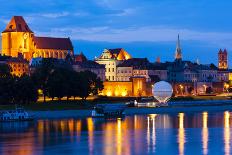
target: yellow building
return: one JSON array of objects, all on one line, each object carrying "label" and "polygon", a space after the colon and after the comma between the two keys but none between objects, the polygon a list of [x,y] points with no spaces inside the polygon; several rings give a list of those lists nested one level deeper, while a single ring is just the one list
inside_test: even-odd
[{"label": "yellow building", "polygon": [[116,76],[117,78],[117,65],[121,63],[123,60],[127,60],[131,58],[131,57],[124,49],[120,48],[115,48],[117,49],[104,49],[104,50],[100,57],[95,59],[95,60],[97,63],[105,65],[105,70],[106,68],[105,75],[106,79],[109,81],[117,81]]},{"label": "yellow building", "polygon": [[69,52],[72,56],[73,54],[73,47],[70,38],[62,38],[40,37],[36,37],[31,29],[30,29],[25,21],[22,16],[13,16],[11,20],[6,27],[6,28],[2,33],[2,55],[10,56],[14,57],[18,57],[19,54],[22,54],[25,59],[30,60],[35,57],[50,58],[48,57],[55,58],[64,59]]},{"label": "yellow building", "polygon": [[131,81],[106,81],[102,84],[104,84],[104,88],[101,94],[106,96],[113,97],[135,97],[146,96],[150,96],[152,95],[151,90],[151,83],[146,83],[146,78],[142,77],[134,77],[129,80]]}]

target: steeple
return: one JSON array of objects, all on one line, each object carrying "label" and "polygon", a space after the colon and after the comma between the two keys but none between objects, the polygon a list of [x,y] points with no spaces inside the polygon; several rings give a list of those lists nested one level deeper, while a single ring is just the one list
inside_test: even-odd
[{"label": "steeple", "polygon": [[176,46],[175,57],[176,60],[182,60],[182,54],[180,44],[179,34],[178,33],[178,38]]}]

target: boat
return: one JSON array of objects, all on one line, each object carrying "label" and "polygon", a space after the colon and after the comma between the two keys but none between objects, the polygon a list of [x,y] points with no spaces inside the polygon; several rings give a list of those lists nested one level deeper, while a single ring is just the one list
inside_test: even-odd
[{"label": "boat", "polygon": [[154,98],[141,98],[141,99],[137,101],[138,100],[135,100],[129,103],[131,104],[128,105],[134,105],[134,107],[157,107],[158,106],[158,102],[154,101]]},{"label": "boat", "polygon": [[26,112],[24,108],[20,107],[21,108],[17,108],[14,110],[4,111],[0,113],[0,122],[16,121],[31,121],[35,119],[27,113],[29,112]]},{"label": "boat", "polygon": [[123,117],[125,116],[125,112],[124,111],[126,107],[126,105],[124,104],[100,104],[96,105],[92,111],[92,117],[98,118],[96,117],[112,118],[118,118]]}]

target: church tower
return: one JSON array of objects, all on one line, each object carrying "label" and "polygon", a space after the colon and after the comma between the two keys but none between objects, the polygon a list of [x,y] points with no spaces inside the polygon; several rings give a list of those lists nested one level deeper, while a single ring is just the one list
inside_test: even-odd
[{"label": "church tower", "polygon": [[182,60],[182,54],[180,44],[179,34],[178,33],[178,38],[176,47],[175,56],[175,60]]},{"label": "church tower", "polygon": [[6,28],[2,33],[2,55],[10,56],[14,57],[18,57],[18,55],[19,53],[23,55],[24,58],[28,59],[28,60],[32,58],[32,54],[34,47],[33,41],[34,35],[34,34],[30,29],[25,21],[22,16],[13,16],[11,20],[8,24]]},{"label": "church tower", "polygon": [[226,49],[225,48],[223,52],[221,49],[220,49],[218,53],[218,68],[224,70],[228,69],[228,54]]}]

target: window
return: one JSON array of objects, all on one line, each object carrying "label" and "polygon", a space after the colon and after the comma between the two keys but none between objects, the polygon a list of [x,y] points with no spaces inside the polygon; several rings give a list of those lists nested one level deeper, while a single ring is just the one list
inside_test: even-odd
[{"label": "window", "polygon": [[112,76],[112,80],[114,81],[114,76]]},{"label": "window", "polygon": [[27,46],[27,39],[24,39],[24,47],[26,50]]},{"label": "window", "polygon": [[109,67],[108,72],[110,72],[110,68]]},{"label": "window", "polygon": [[13,29],[13,25],[10,25],[9,28],[12,29]]},{"label": "window", "polygon": [[114,72],[114,68],[112,68],[112,72]]}]

